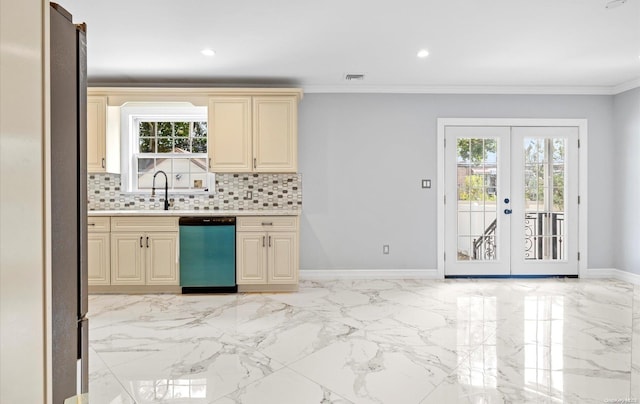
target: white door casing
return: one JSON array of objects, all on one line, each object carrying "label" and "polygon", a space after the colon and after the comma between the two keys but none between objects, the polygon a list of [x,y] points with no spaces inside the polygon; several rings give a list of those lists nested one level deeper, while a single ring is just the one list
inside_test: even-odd
[{"label": "white door casing", "polygon": [[[584,273],[586,268],[587,200],[586,160],[587,150],[587,122],[583,119],[508,119],[444,118],[438,120],[438,270],[439,276],[452,275],[570,275]],[[488,160],[469,164],[469,174],[473,174],[472,181],[452,178],[464,178],[465,164],[457,164],[462,158],[458,156],[456,136],[478,144],[494,139],[497,143],[495,154],[489,153]],[[489,194],[459,197],[459,192],[470,192],[461,188],[476,186],[490,170],[499,177]],[[484,238],[477,228],[487,229],[487,222],[496,226],[490,236],[495,238],[495,251],[484,255],[477,242]],[[533,145],[543,150],[546,144],[551,160],[531,163]],[[530,222],[537,217],[537,233],[525,237],[525,219]],[[532,187],[532,177],[548,179]],[[532,176],[531,171],[536,169],[547,174]],[[476,248],[468,248],[472,241],[476,241]],[[510,209],[513,213],[508,215],[504,209]],[[535,239],[536,248],[530,248]],[[475,231],[467,231],[475,225]],[[527,198],[525,213],[525,191]],[[497,223],[491,223],[493,217]]]}]

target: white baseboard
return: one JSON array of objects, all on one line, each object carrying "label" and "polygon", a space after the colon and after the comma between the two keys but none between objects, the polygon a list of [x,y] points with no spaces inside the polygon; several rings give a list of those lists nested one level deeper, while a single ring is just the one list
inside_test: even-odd
[{"label": "white baseboard", "polygon": [[625,271],[613,268],[590,268],[592,269],[587,269],[580,274],[580,278],[585,279],[614,279],[631,283],[636,285],[640,285],[640,275]]},{"label": "white baseboard", "polygon": [[616,269],[614,271],[614,278],[623,281],[631,283],[635,285],[640,285],[640,275],[633,273]]},{"label": "white baseboard", "polygon": [[617,270],[613,268],[588,268],[582,271],[581,270],[579,277],[582,279],[615,279]]},{"label": "white baseboard", "polygon": [[301,280],[322,280],[345,279],[437,279],[442,279],[442,277],[436,269],[349,269],[301,269],[299,275]]},{"label": "white baseboard", "polygon": [[[442,275],[435,269],[305,269],[301,269],[299,274],[301,280],[325,280],[348,279],[443,279]],[[615,279],[631,283],[636,285],[640,285],[640,275],[613,268],[592,268],[584,270],[580,275],[581,279]]]}]

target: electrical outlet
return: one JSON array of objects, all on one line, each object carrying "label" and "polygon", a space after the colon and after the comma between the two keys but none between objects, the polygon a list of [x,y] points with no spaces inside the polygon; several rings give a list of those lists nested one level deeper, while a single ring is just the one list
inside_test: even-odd
[{"label": "electrical outlet", "polygon": [[383,254],[388,255],[389,253],[389,247],[391,246],[387,245],[383,245]]},{"label": "electrical outlet", "polygon": [[252,191],[246,191],[246,197],[245,199],[249,200],[253,199],[252,196]]},{"label": "electrical outlet", "polygon": [[422,188],[431,188],[431,180],[429,179],[424,179],[420,182],[422,182]]}]

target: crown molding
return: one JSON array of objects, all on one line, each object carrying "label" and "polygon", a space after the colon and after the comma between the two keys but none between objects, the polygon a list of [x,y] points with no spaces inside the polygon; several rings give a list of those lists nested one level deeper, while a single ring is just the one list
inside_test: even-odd
[{"label": "crown molding", "polygon": [[618,85],[614,87],[613,95],[614,94],[620,94],[620,93],[640,87],[640,78],[635,79]]},{"label": "crown molding", "polygon": [[382,86],[370,86],[358,84],[331,86],[313,85],[303,86],[304,93],[368,93],[391,94],[499,94],[522,95],[614,95],[640,86],[640,78],[617,86]]}]

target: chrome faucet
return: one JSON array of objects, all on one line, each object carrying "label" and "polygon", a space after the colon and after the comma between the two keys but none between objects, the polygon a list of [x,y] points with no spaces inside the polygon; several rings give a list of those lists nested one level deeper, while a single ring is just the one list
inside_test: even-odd
[{"label": "chrome faucet", "polygon": [[168,190],[168,180],[167,176],[165,172],[161,170],[159,170],[154,174],[152,184],[152,191],[151,196],[155,196],[155,180],[157,175],[161,173],[164,175],[165,179],[165,193],[164,206],[164,210],[168,210],[169,209]]}]

